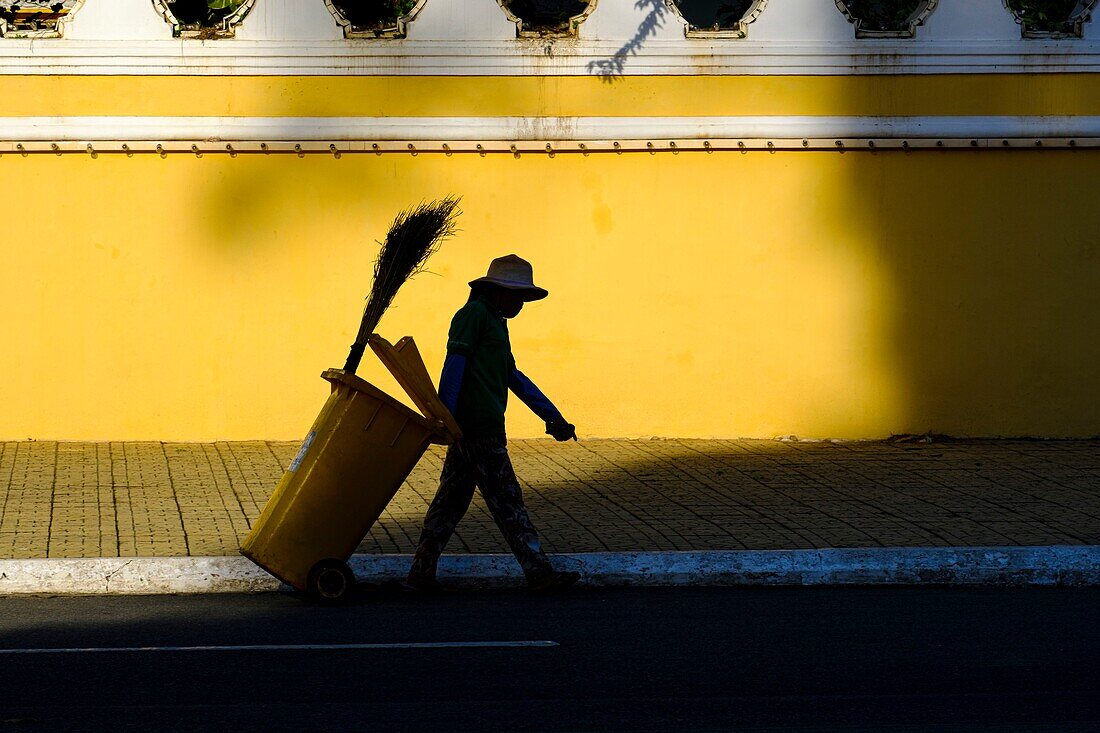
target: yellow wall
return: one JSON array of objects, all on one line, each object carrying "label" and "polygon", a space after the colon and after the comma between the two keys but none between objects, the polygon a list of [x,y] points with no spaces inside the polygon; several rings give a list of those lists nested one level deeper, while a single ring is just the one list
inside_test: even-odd
[{"label": "yellow wall", "polygon": [[[7,195],[0,288],[5,359],[0,360],[0,438],[197,440],[301,437],[327,393],[319,371],[342,363],[357,324],[377,246],[393,213],[412,202],[451,193],[463,195],[462,231],[400,295],[378,330],[392,339],[411,333],[437,375],[449,318],[492,257],[513,251],[529,259],[551,298],[532,305],[511,325],[518,364],[555,400],[584,436],[775,436],[862,438],[929,431],[966,435],[1100,435],[1100,287],[1099,152],[1078,150],[876,152],[783,152],[574,155],[258,156],[0,155],[0,185]],[[251,115],[1100,114],[1100,77],[1093,75],[951,77],[639,79],[608,85],[593,79],[371,79],[0,77],[0,115]],[[509,417],[513,436],[541,434],[537,421],[514,404]],[[368,357],[361,373],[397,395],[397,388]]]},{"label": "yellow wall", "polygon": [[840,76],[624,77],[612,83],[593,77],[296,77],[0,76],[0,116],[58,115],[399,116],[510,116],[837,115],[1100,115],[1100,74],[962,74],[958,75]]},{"label": "yellow wall", "polygon": [[[326,394],[318,372],[341,364],[354,332],[376,249],[390,215],[409,202],[454,192],[464,195],[462,231],[403,292],[379,329],[392,339],[412,333],[437,374],[448,320],[491,257],[514,251],[530,260],[551,297],[524,310],[511,329],[518,362],[587,435],[870,437],[930,430],[964,435],[1086,435],[1100,433],[1100,289],[1099,210],[1100,160],[1095,153],[970,151],[911,153],[683,153],[678,155],[512,156],[181,156],[3,156],[0,181],[9,198],[0,296],[8,358],[0,362],[0,437],[77,439],[291,439],[304,433]],[[514,436],[538,434],[540,427],[519,408],[509,416]],[[374,365],[363,374],[383,382]]]}]

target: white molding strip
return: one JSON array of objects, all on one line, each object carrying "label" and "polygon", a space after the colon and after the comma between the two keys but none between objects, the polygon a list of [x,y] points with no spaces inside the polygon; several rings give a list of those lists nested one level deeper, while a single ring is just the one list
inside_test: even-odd
[{"label": "white molding strip", "polygon": [[10,39],[0,40],[0,75],[229,75],[564,76],[601,76],[600,69],[615,68],[614,76],[651,75],[804,75],[1100,72],[1100,41],[1091,39],[986,41],[841,40],[825,42],[808,42],[695,39],[650,40],[637,52],[620,57],[623,43],[580,39],[550,41],[521,38],[502,41],[463,41],[360,39],[336,41],[157,40],[101,41]]},{"label": "white molding strip", "polygon": [[194,117],[76,116],[72,117],[0,117],[0,142],[19,144],[58,144],[62,143],[202,141],[206,143],[274,141],[298,142],[407,141],[537,141],[644,141],[773,140],[831,139],[930,140],[1100,138],[1100,116],[932,116],[918,117],[811,116],[637,117]]}]

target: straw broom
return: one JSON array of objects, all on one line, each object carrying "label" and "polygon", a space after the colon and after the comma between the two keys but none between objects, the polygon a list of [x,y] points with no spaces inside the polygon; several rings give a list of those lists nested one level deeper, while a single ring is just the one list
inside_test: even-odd
[{"label": "straw broom", "polygon": [[399,213],[390,227],[375,264],[373,281],[358,332],[344,367],[344,373],[354,374],[360,362],[368,340],[399,289],[411,276],[423,271],[426,261],[438,248],[442,240],[454,234],[460,198],[456,196],[449,196],[440,200],[425,202]]}]

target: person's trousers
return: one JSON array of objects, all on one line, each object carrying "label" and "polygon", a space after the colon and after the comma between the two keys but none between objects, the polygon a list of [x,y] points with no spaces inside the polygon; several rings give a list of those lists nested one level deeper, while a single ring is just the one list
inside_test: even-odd
[{"label": "person's trousers", "polygon": [[508,454],[505,435],[486,437],[464,437],[459,444],[449,447],[441,474],[439,488],[427,512],[410,574],[435,577],[438,559],[460,520],[468,509],[476,486],[480,489],[493,518],[529,580],[551,571],[551,564],[543,550],[524,503],[521,489]]}]

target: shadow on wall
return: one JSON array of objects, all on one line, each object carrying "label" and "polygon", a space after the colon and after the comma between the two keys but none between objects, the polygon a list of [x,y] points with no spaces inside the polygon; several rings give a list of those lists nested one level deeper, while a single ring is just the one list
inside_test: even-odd
[{"label": "shadow on wall", "polygon": [[634,8],[646,12],[633,36],[608,58],[595,60],[587,64],[587,72],[609,83],[622,79],[629,58],[639,55],[645,44],[669,18],[679,13],[691,28],[713,31],[729,31],[738,26],[740,22],[752,8],[754,0],[675,0],[678,10],[673,10],[669,4],[670,0],[636,0]]},{"label": "shadow on wall", "polygon": [[891,358],[904,402],[904,420],[909,432],[999,435],[1094,436],[1100,428],[1100,380],[1096,380],[1096,364],[1100,363],[1100,342],[1094,336],[1100,329],[1100,290],[1096,286],[1100,257],[1094,234],[1100,227],[1100,214],[1091,199],[1100,185],[1100,161],[1095,151],[989,151],[851,154],[845,167],[860,207],[851,212],[849,237],[869,242],[894,290],[892,303],[885,303],[881,350]]},{"label": "shadow on wall", "polygon": [[[392,176],[385,166],[371,167],[377,176],[362,176],[362,168],[353,174],[344,164],[343,155],[337,151],[330,156],[311,153],[286,154],[238,153],[232,165],[219,166],[214,178],[207,178],[209,189],[194,192],[196,207],[192,210],[205,212],[207,235],[204,239],[222,254],[238,253],[275,247],[284,233],[313,230],[318,238],[315,244],[318,256],[323,257],[347,243],[331,240],[331,230],[340,227],[327,227],[325,223],[341,217],[345,229],[349,221],[361,223],[353,226],[368,243],[384,235],[388,221],[395,212],[383,212],[375,207],[375,194],[380,186],[392,186]],[[296,160],[299,164],[292,177],[272,175],[269,161]],[[404,187],[417,192],[431,190],[430,182],[420,179],[413,174],[401,182]],[[271,139],[293,139],[296,133],[273,130]],[[301,110],[293,109],[287,115],[303,114]],[[425,194],[415,192],[416,201]]]},{"label": "shadow on wall", "polygon": [[[896,382],[900,431],[982,437],[1018,436],[1085,437],[1100,435],[1100,338],[1100,288],[1095,287],[1100,275],[1100,207],[1095,206],[1095,192],[1100,189],[1100,150],[1040,149],[1026,141],[1009,148],[832,153],[842,174],[835,183],[847,191],[848,208],[843,214],[843,229],[833,232],[829,246],[867,251],[886,285],[886,296],[867,301],[879,312],[865,314],[878,333],[867,333]],[[1093,103],[1088,84],[1077,78],[1060,83],[1039,77],[1010,79],[987,75],[958,86],[947,77],[930,77],[918,87],[920,101],[887,101],[869,85],[850,85],[844,114],[863,115],[890,105],[882,114],[1083,115]]]},{"label": "shadow on wall", "polygon": [[626,63],[629,58],[638,54],[646,41],[664,24],[665,20],[672,12],[667,5],[665,0],[636,0],[635,7],[646,11],[646,15],[632,38],[625,43],[610,58],[594,60],[587,65],[588,72],[609,83],[619,80],[623,75]]},{"label": "shadow on wall", "polygon": [[[234,272],[229,285],[255,271],[265,281],[281,277],[282,287],[263,295],[263,304],[241,303],[242,309],[251,309],[240,321],[254,325],[265,320],[254,313],[259,308],[270,312],[266,333],[253,340],[258,348],[251,358],[277,365],[268,377],[296,393],[316,382],[316,410],[323,403],[323,384],[315,377],[325,367],[341,367],[355,336],[382,240],[398,211],[424,201],[466,192],[452,187],[456,181],[432,175],[433,161],[439,155],[340,153],[340,143],[332,154],[240,153],[219,165],[205,165],[203,160],[191,161],[205,185],[188,192],[194,205],[186,210],[202,212],[201,232],[193,240],[219,263],[217,270]],[[427,262],[427,270],[411,279],[388,310],[378,330],[394,342],[403,335],[415,335],[433,380],[439,375],[436,353],[443,344],[451,312],[438,311],[411,330],[401,330],[402,307],[428,300],[447,269],[448,244]],[[379,109],[363,111],[359,99],[346,104],[336,100],[322,111],[290,96],[283,114],[287,117],[347,113],[348,108],[367,115],[387,113],[385,100],[375,103]],[[368,351],[357,373],[412,408],[406,393]],[[295,131],[274,129],[269,139],[294,140]],[[246,340],[225,335],[222,324],[214,325],[219,337],[237,345]],[[453,287],[477,273],[463,272],[447,283]],[[216,367],[227,372],[249,367],[225,362]],[[303,312],[315,314],[324,310],[323,320],[302,317]],[[296,402],[286,413],[305,413]],[[247,355],[244,348],[236,348],[237,360]],[[299,428],[305,432],[309,424],[307,417]],[[431,103],[446,105],[446,98]]]}]

